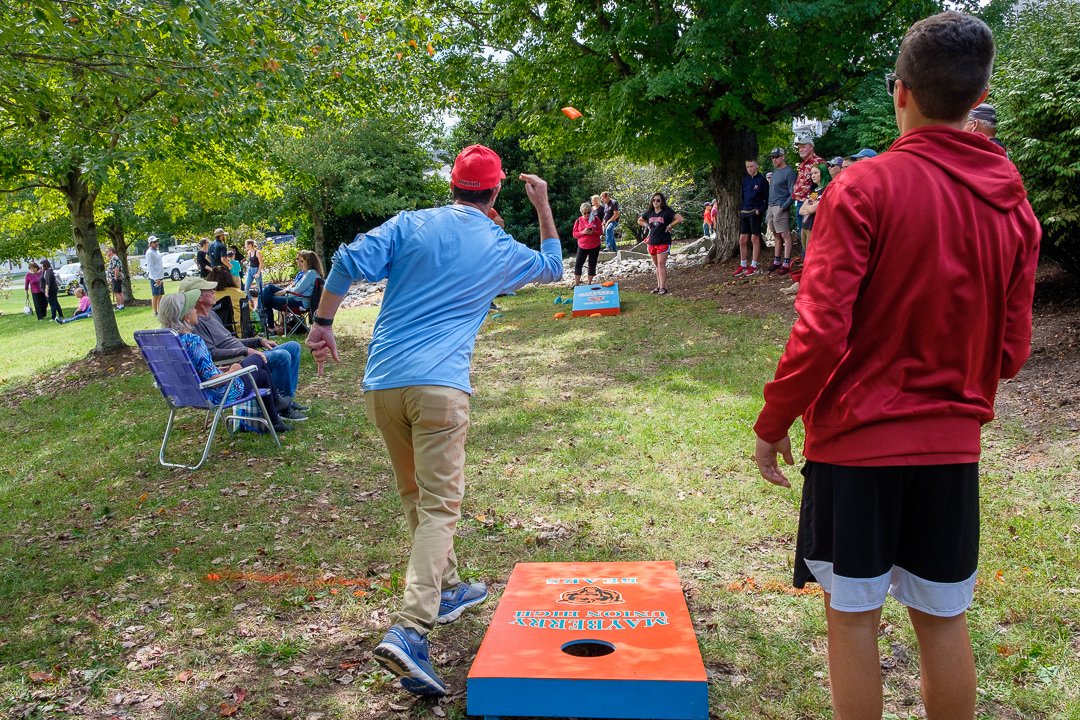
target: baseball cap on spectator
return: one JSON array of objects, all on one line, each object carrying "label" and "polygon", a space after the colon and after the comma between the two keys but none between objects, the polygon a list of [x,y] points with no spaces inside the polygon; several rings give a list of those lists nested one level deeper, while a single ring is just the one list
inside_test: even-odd
[{"label": "baseball cap on spectator", "polygon": [[858,160],[868,158],[876,157],[877,153],[873,150],[868,148],[862,148],[859,152],[849,157],[853,160]]},{"label": "baseball cap on spectator", "polygon": [[779,147],[774,147],[770,153],[770,157],[779,157],[785,155],[785,153],[783,149]]},{"label": "baseball cap on spectator", "polygon": [[196,305],[200,299],[201,291],[199,290],[182,290],[178,293],[183,296],[184,302],[180,318],[182,318],[187,315]]},{"label": "baseball cap on spectator", "polygon": [[795,145],[801,145],[808,144],[814,147],[815,143],[813,137],[806,135],[797,135],[795,141]]},{"label": "baseball cap on spectator", "polygon": [[969,112],[969,119],[987,123],[990,125],[996,125],[996,109],[991,105],[987,103],[981,103]]},{"label": "baseball cap on spectator", "polygon": [[827,164],[833,167],[842,167],[843,160],[844,158],[840,156],[836,156],[830,160]]},{"label": "baseball cap on spectator", "polygon": [[153,244],[158,242],[158,238],[156,236],[152,235],[148,237],[148,244]]},{"label": "baseball cap on spectator", "polygon": [[481,191],[493,188],[506,176],[502,169],[500,157],[492,150],[482,145],[476,144],[463,149],[456,158],[451,173],[451,184],[465,190]]},{"label": "baseball cap on spectator", "polygon": [[203,290],[216,290],[217,284],[199,277],[193,276],[189,276],[182,279],[179,288],[179,292],[184,293],[191,290],[197,290],[201,292]]}]

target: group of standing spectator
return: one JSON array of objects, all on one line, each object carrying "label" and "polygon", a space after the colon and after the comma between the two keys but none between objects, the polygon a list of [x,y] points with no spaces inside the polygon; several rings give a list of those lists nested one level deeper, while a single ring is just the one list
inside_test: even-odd
[{"label": "group of standing spectator", "polygon": [[28,267],[28,271],[24,279],[24,289],[33,302],[33,310],[38,321],[44,319],[47,311],[51,310],[51,320],[59,322],[65,318],[58,299],[59,285],[54,270],[50,261],[46,259],[39,263],[31,262]]}]

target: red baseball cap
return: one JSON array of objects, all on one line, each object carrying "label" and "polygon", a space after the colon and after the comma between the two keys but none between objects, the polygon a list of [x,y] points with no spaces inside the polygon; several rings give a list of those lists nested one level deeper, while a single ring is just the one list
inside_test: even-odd
[{"label": "red baseball cap", "polygon": [[492,150],[482,145],[477,144],[466,147],[460,152],[455,161],[451,174],[451,183],[456,187],[467,190],[483,190],[494,188],[506,176],[502,169],[500,157]]}]

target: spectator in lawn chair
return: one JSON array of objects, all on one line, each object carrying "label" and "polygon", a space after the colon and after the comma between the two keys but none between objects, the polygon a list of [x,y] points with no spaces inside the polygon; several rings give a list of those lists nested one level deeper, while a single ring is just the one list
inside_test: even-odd
[{"label": "spectator in lawn chair", "polygon": [[79,287],[75,291],[75,295],[78,301],[78,305],[76,313],[70,318],[54,318],[58,324],[66,324],[74,321],[92,317],[90,299],[86,292],[83,288]]},{"label": "spectator in lawn chair", "polygon": [[[167,295],[159,304],[159,320],[162,327],[176,332],[185,351],[200,379],[204,382],[222,374],[223,370],[217,367],[203,338],[194,332],[198,319],[196,307],[200,300],[201,292],[198,288]],[[223,372],[232,372],[254,364],[257,369],[252,375],[242,378],[242,383],[236,383],[228,392],[228,401],[236,401],[252,388],[252,383],[259,388],[270,389],[273,397],[274,389],[273,382],[260,358],[249,357],[227,367]],[[281,433],[291,431],[291,427],[282,421],[274,403],[268,401],[265,405],[271,422],[276,432]],[[224,385],[204,390],[204,394],[210,403],[220,403],[228,387]],[[204,282],[196,278],[191,278],[199,282]]]},{"label": "spectator in lawn chair", "polygon": [[[216,283],[195,277],[187,277],[181,283],[181,292],[198,290],[200,294],[197,306],[197,319],[193,329],[204,341],[213,359],[220,360],[242,356],[246,359],[256,358],[258,363],[263,363],[273,379],[276,392],[274,404],[286,419],[297,421],[306,419],[303,413],[308,408],[295,402],[295,394],[297,389],[301,348],[297,342],[292,341],[280,344],[262,338],[238,339],[227,329],[212,309],[216,302]],[[220,267],[217,272],[227,275]]]},{"label": "spectator in lawn chair", "polygon": [[44,319],[47,308],[47,298],[42,286],[42,273],[40,265],[35,262],[31,262],[28,267],[28,271],[24,279],[24,289],[31,296],[35,313],[38,321]]},{"label": "spectator in lawn chair", "polygon": [[231,305],[233,325],[229,330],[239,336],[243,334],[240,330],[242,311],[242,305],[246,303],[247,299],[244,293],[239,287],[240,278],[227,271],[222,266],[211,269],[205,281],[215,284],[215,304],[227,299]]},{"label": "spectator in lawn chair", "polygon": [[[323,277],[323,273],[320,261],[314,252],[302,249],[298,254],[296,260],[298,271],[291,284],[283,288],[273,284],[266,285],[260,293],[260,303],[266,328],[274,328],[273,312],[288,307],[304,310],[308,310],[311,295],[314,289],[316,280]],[[285,328],[277,328],[277,334],[285,335]]]}]

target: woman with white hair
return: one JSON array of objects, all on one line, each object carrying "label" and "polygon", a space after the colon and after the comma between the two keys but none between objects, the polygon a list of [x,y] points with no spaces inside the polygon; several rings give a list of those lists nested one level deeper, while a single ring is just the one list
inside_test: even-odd
[{"label": "woman with white hair", "polygon": [[[201,290],[194,289],[184,292],[173,293],[163,298],[159,307],[159,320],[163,328],[170,329],[177,333],[180,341],[200,378],[204,382],[224,373],[213,362],[210,352],[202,338],[194,332],[197,316],[195,308],[201,294]],[[242,384],[233,384],[226,399],[230,402],[236,401],[250,390],[252,381],[256,387],[270,389],[269,399],[275,397],[274,388],[269,374],[264,365],[259,367],[259,355],[251,355],[241,363],[235,363],[228,368],[229,373],[250,365],[256,365],[255,373],[241,378]],[[281,433],[293,429],[279,418],[274,402],[269,401],[264,403],[271,422],[276,432]],[[203,390],[209,402],[216,404],[221,402],[227,385]]]},{"label": "woman with white hair", "polygon": [[588,261],[588,284],[592,284],[595,278],[597,261],[600,250],[600,240],[602,232],[601,221],[590,214],[590,203],[586,202],[581,204],[579,208],[581,215],[575,222],[572,233],[578,244],[574,273],[574,285],[580,285],[583,265]]}]

